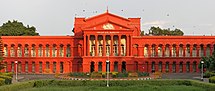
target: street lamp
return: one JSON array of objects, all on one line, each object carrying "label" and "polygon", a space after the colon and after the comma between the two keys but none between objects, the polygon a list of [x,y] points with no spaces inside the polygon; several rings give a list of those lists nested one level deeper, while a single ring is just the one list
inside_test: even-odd
[{"label": "street lamp", "polygon": [[15,61],[16,69],[16,75],[15,78],[17,82],[18,77],[17,72],[18,74],[18,61]]},{"label": "street lamp", "polygon": [[201,77],[202,82],[203,80],[203,70],[204,66],[203,68],[204,61],[201,61],[202,66],[202,70],[201,70],[202,72]]},{"label": "street lamp", "polygon": [[109,59],[106,60],[107,68],[107,87],[109,87],[109,63],[110,63]]}]

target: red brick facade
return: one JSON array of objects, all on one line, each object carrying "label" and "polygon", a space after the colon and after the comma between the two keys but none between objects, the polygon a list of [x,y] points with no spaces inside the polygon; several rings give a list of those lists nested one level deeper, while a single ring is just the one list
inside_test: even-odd
[{"label": "red brick facade", "polygon": [[180,72],[199,72],[198,65],[200,61],[201,56],[206,56],[211,55],[214,50],[215,46],[215,36],[140,36],[140,18],[124,18],[107,12],[90,18],[75,18],[74,30],[74,36],[1,36],[4,44],[4,53],[6,68],[1,71],[14,72],[16,68],[16,64],[15,61],[18,61],[17,66],[18,72],[23,73],[58,73],[81,72],[86,72],[101,71],[105,72],[107,64],[106,61],[109,60],[110,70],[111,72],[116,71],[120,72],[124,71],[131,72],[137,71],[142,72],[153,72],[157,71],[174,73],[173,72],[179,73]]}]

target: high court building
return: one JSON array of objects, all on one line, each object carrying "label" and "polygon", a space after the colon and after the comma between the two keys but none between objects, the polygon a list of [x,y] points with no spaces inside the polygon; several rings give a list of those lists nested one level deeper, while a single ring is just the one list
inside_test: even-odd
[{"label": "high court building", "polygon": [[215,46],[215,36],[140,36],[141,30],[140,18],[126,18],[110,13],[108,11],[102,14],[88,18],[75,18],[74,29],[73,28],[74,36],[2,36],[2,38],[4,49],[4,61],[6,65],[5,69],[1,71],[13,72],[17,69],[19,73],[35,74],[52,73],[86,72],[106,72],[107,68],[112,72],[149,72],[149,73],[158,71],[162,72],[177,73],[191,73],[200,72],[198,66],[200,63],[201,57],[211,55],[214,50]]}]

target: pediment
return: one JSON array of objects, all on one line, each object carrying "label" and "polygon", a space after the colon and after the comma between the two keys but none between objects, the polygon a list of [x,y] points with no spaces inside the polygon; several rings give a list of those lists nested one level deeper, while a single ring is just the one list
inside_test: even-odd
[{"label": "pediment", "polygon": [[89,26],[84,27],[84,30],[125,30],[132,29],[126,24],[122,24],[114,22],[109,20],[109,21],[102,22],[94,24],[90,24]]}]

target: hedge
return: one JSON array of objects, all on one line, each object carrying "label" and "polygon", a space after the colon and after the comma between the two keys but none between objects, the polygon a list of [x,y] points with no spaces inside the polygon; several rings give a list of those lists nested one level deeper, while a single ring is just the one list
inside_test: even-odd
[{"label": "hedge", "polygon": [[1,78],[5,79],[5,84],[11,84],[12,82],[12,77],[3,75],[0,75],[0,79]]},{"label": "hedge", "polygon": [[209,79],[210,84],[211,83],[215,83],[215,76],[211,77]]},{"label": "hedge", "polygon": [[[0,91],[17,91],[17,89],[21,90],[23,89],[36,87],[51,86],[71,87],[74,86],[90,86],[101,87],[105,87],[106,85],[106,81],[104,80],[92,80],[94,81],[86,80],[37,80],[35,81],[25,82],[9,85],[5,85],[0,87]],[[111,86],[120,86],[124,87],[129,86],[165,86],[180,85],[191,86],[200,87],[205,89],[208,91],[213,91],[215,88],[215,84],[205,83],[197,81],[189,80],[113,80],[109,82],[110,87]]]},{"label": "hedge", "polygon": [[18,90],[22,91],[22,89],[31,88],[35,87],[34,86],[35,81],[31,81],[27,82],[15,83],[10,85],[6,85],[0,86],[0,91],[18,91]]},{"label": "hedge", "polygon": [[5,83],[5,79],[1,78],[0,79],[0,86],[4,85]]}]

